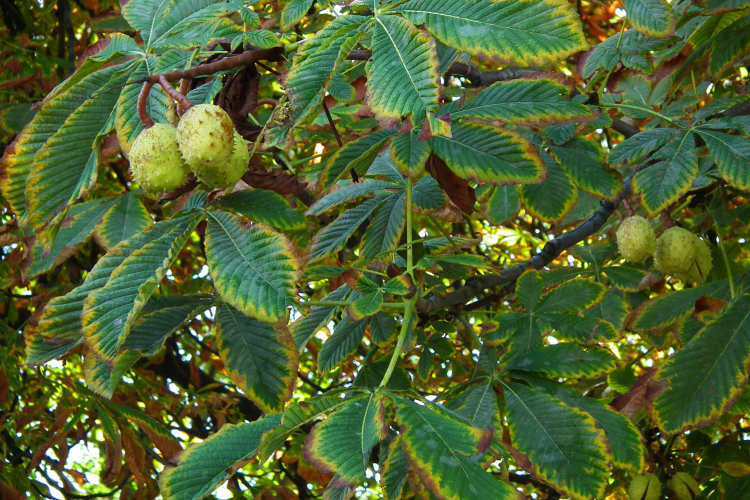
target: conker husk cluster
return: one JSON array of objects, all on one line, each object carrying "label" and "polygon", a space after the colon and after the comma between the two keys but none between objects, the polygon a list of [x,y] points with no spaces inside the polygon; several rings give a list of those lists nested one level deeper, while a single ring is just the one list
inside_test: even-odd
[{"label": "conker husk cluster", "polygon": [[678,227],[674,227],[665,231],[658,240],[654,260],[656,269],[665,274],[670,275],[684,282],[698,282],[703,280],[712,269],[712,257],[711,252],[706,243],[697,236],[686,229]]}]

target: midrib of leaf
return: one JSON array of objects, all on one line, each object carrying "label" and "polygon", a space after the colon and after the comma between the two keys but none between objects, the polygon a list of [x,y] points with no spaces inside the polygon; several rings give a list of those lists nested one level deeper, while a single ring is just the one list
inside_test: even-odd
[{"label": "midrib of leaf", "polygon": [[527,411],[533,419],[539,426],[551,441],[562,456],[563,456],[570,467],[574,468],[578,477],[584,479],[584,483],[588,483],[586,476],[581,476],[578,470],[568,458],[566,454],[561,450],[557,443],[547,431],[543,424],[537,419],[533,411],[523,402],[522,398],[509,387],[505,384],[503,384],[505,389],[513,393],[514,395]]},{"label": "midrib of leaf", "polygon": [[[498,160],[499,158],[485,152],[479,149],[473,147],[466,143],[457,141],[452,138],[442,136],[439,138],[447,142],[451,142],[458,145],[460,147],[468,149],[484,156],[493,160]],[[502,160],[505,163],[509,163],[508,161]]]},{"label": "midrib of leaf", "polygon": [[360,434],[360,449],[364,455],[365,451],[366,453],[365,447],[365,443],[364,439],[365,433],[365,428],[368,412],[372,403],[374,399],[374,393],[368,399],[361,425]]},{"label": "midrib of leaf", "polygon": [[486,395],[488,390],[491,386],[491,385],[492,384],[489,383],[485,384],[485,389],[480,400],[480,404],[477,405],[475,410],[472,416],[471,420],[473,423],[478,414],[479,410],[481,407],[481,403],[484,399],[485,395]]},{"label": "midrib of leaf", "polygon": [[250,261],[248,261],[245,255],[239,247],[235,241],[233,236],[219,219],[209,212],[207,212],[221,227],[227,235],[236,249],[238,253],[251,269],[269,286],[275,289],[273,283],[269,281],[265,276],[256,269]]},{"label": "midrib of leaf", "polygon": [[[151,33],[153,33],[155,25],[158,20],[162,19],[163,9],[166,3],[168,3],[172,0],[163,0],[162,2],[156,10],[154,14],[155,14],[151,24],[151,28],[149,32],[149,40],[147,44],[146,51],[151,48],[152,44],[152,40]],[[149,70],[150,73],[150,67]]]},{"label": "midrib of leaf", "polygon": [[415,83],[403,57],[400,50],[391,36],[390,33],[383,23],[380,21],[379,17],[374,18],[382,27],[384,31],[388,37],[398,56],[403,66],[406,71],[406,73],[409,78],[411,83],[415,90],[420,101],[423,101],[419,90]]}]

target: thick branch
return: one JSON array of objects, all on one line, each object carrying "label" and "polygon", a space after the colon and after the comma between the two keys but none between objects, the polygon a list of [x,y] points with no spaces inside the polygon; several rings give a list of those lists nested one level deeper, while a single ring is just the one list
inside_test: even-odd
[{"label": "thick branch", "polygon": [[416,308],[419,313],[429,313],[437,309],[454,306],[467,303],[484,290],[516,281],[527,269],[533,268],[539,270],[546,266],[564,251],[596,233],[602,227],[624,199],[628,197],[632,180],[637,173],[651,164],[643,163],[625,178],[622,191],[614,201],[602,201],[597,211],[574,229],[547,243],[542,251],[527,261],[516,265],[497,274],[489,274],[469,279],[463,287],[442,297],[436,294],[431,294],[417,299]]},{"label": "thick branch", "polygon": [[269,49],[261,49],[249,50],[237,55],[228,57],[212,63],[200,65],[186,70],[180,70],[167,73],[160,75],[153,75],[144,80],[153,84],[158,83],[162,75],[169,83],[181,79],[193,79],[202,76],[206,76],[244,66],[246,66],[261,60],[270,61],[278,61],[283,60],[283,48],[279,48]]}]

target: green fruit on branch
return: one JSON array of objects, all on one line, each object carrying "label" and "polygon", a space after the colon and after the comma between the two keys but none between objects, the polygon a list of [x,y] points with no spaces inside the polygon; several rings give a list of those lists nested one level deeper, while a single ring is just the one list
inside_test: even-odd
[{"label": "green fruit on branch", "polygon": [[228,114],[218,106],[212,105],[198,105],[190,108],[181,118],[177,128],[177,141],[184,160],[193,171],[206,167],[213,167],[228,161],[233,152],[234,140],[234,129],[232,121]]},{"label": "green fruit on branch", "polygon": [[699,485],[690,475],[684,472],[678,472],[671,478],[669,480],[667,484],[669,489],[675,494],[676,500],[694,500],[701,492]]},{"label": "green fruit on branch", "polygon": [[178,147],[175,128],[166,124],[156,124],[151,127],[142,131],[132,145],[129,156],[130,166],[135,182],[145,190],[151,192],[170,191],[183,185],[190,170],[183,160]]},{"label": "green fruit on branch", "polygon": [[249,162],[249,153],[247,147],[247,141],[243,138],[235,131],[233,152],[227,161],[213,165],[204,165],[192,169],[198,179],[207,186],[211,188],[228,188],[234,186],[247,170]]},{"label": "green fruit on branch", "polygon": [[661,495],[661,485],[655,474],[647,473],[644,475],[635,476],[628,489],[628,495],[631,500],[658,500]]},{"label": "green fruit on branch", "polygon": [[692,283],[702,281],[712,269],[712,254],[707,244],[696,235],[693,235],[696,247],[696,254],[695,259],[686,273],[675,273],[674,276],[684,282],[688,282]]},{"label": "green fruit on branch", "polygon": [[624,220],[620,225],[616,233],[618,248],[620,253],[625,260],[638,263],[643,262],[647,257],[652,255],[656,249],[657,243],[655,234],[648,220],[640,216],[633,216]]},{"label": "green fruit on branch", "polygon": [[694,235],[688,230],[678,227],[674,227],[665,231],[658,240],[656,251],[654,255],[655,267],[664,274],[671,275],[684,274],[688,273],[696,259],[697,251],[697,247]]}]

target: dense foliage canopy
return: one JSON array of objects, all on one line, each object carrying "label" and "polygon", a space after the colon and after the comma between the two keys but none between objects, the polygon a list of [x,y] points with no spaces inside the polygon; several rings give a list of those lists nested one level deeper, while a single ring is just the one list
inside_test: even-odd
[{"label": "dense foliage canopy", "polygon": [[556,499],[750,499],[750,276],[750,86],[750,0],[577,0],[120,0],[2,1],[0,71],[1,213],[0,240],[0,498],[200,500],[206,498]]}]

